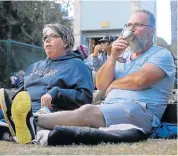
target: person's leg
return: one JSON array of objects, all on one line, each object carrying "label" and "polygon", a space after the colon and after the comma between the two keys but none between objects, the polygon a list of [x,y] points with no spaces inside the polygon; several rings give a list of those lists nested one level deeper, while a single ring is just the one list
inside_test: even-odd
[{"label": "person's leg", "polygon": [[[52,113],[44,114],[34,114],[36,123],[39,126],[43,128],[50,129],[54,129],[52,128],[56,125],[78,126],[82,126],[99,127],[103,127],[105,126],[105,122],[102,114],[99,108],[96,106],[88,104],[88,105],[81,106],[80,108],[73,111],[64,111]],[[32,139],[36,138],[34,137],[36,133],[32,111],[30,96],[28,92],[24,91],[23,91],[16,95],[16,96],[13,101],[11,110],[12,114],[12,116],[15,126],[17,141],[22,144],[30,143]]]},{"label": "person's leg", "polygon": [[3,119],[4,119],[4,117],[1,107],[0,109],[0,120]]},{"label": "person's leg", "polygon": [[85,126],[98,128],[99,127],[105,127],[105,122],[102,114],[100,110],[97,106],[89,104],[81,106],[79,109],[78,109],[71,111],[62,111],[53,113],[45,114],[34,114],[34,116],[37,116],[37,125],[43,128],[49,129],[53,129],[55,125],[75,126]]}]

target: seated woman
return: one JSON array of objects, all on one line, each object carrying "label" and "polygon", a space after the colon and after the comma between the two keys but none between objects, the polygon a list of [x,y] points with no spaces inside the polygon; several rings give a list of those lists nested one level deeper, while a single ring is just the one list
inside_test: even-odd
[{"label": "seated woman", "polygon": [[[72,51],[74,44],[74,37],[71,29],[59,24],[48,24],[44,26],[43,32],[43,36],[44,48],[47,58],[43,60],[37,62],[28,67],[25,72],[23,85],[19,89],[12,99],[21,91],[26,90],[30,94],[32,109],[33,112],[36,112],[45,106],[52,112],[62,110],[72,110],[80,107],[81,106],[92,102],[93,92],[93,83],[92,76],[90,71],[87,67],[82,60],[83,58],[80,52]],[[7,123],[10,119],[11,114],[7,113],[7,106],[5,100],[3,100],[7,98],[7,94],[4,89],[0,89],[0,103]]]}]

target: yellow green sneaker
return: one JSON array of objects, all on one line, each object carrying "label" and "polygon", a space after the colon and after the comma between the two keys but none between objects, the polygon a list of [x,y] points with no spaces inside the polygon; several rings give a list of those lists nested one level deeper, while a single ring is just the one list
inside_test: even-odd
[{"label": "yellow green sneaker", "polygon": [[16,138],[18,143],[22,144],[26,144],[30,143],[33,139],[35,139],[36,130],[36,126],[34,120],[33,113],[32,115],[31,99],[29,93],[25,91],[21,91],[23,92],[18,93],[15,97],[13,101],[11,110],[12,116],[13,121],[14,121],[16,133]]}]

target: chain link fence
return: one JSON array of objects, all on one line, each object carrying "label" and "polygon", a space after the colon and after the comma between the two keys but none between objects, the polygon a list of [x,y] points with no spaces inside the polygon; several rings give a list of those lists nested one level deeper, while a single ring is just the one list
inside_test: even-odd
[{"label": "chain link fence", "polygon": [[10,76],[14,75],[14,73],[19,71],[20,70],[25,70],[28,66],[37,61],[44,59],[46,56],[46,55],[43,48],[41,47],[23,43],[14,41],[12,40],[0,40],[0,85],[1,89],[2,87],[6,88],[7,86],[8,80]]}]

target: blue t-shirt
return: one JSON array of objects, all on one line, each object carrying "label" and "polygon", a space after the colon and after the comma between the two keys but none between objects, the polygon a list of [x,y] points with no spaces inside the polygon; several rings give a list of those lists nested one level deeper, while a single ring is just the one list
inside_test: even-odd
[{"label": "blue t-shirt", "polygon": [[145,53],[138,57],[134,60],[130,60],[131,54],[131,52],[125,52],[123,56],[126,60],[126,63],[121,63],[117,62],[116,64],[115,71],[115,79],[118,79],[127,76],[127,75],[140,70],[141,67],[146,63],[151,63],[155,65],[165,72],[165,74],[166,74],[164,78],[158,82],[145,89],[139,90],[132,90],[116,89],[112,89],[108,94],[105,100],[105,104],[120,102],[124,100],[133,100],[142,102],[146,103],[148,110],[154,114],[158,119],[161,119],[167,104],[173,88],[175,80],[175,73],[176,71],[174,61],[172,55],[167,49],[157,46],[152,46],[152,47],[148,49]]}]

